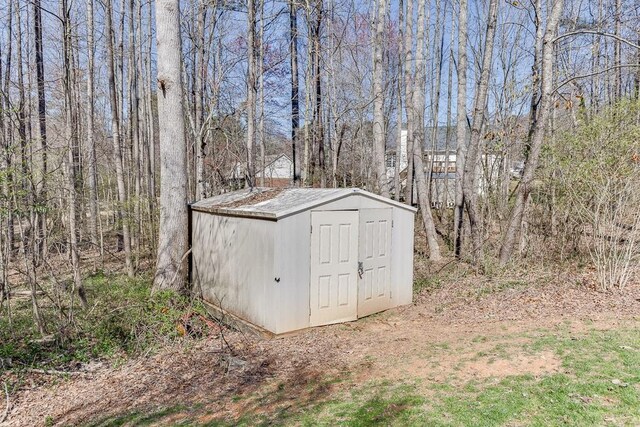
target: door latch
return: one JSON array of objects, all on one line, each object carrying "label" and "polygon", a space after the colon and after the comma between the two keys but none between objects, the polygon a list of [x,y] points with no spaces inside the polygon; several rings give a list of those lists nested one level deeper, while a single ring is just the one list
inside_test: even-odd
[{"label": "door latch", "polygon": [[362,279],[363,277],[364,271],[363,267],[363,263],[364,262],[360,261],[358,263],[358,273],[359,279]]}]

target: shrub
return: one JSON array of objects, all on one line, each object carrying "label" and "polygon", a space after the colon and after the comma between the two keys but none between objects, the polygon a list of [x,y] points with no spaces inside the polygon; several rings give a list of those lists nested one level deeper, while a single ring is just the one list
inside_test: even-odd
[{"label": "shrub", "polygon": [[595,267],[601,289],[608,290],[616,286],[622,288],[627,284],[637,266],[638,244],[640,236],[640,103],[636,101],[624,101],[591,118],[585,119],[572,131],[561,136],[548,152],[552,171],[549,175],[554,182],[560,207],[569,218],[570,230],[577,230],[585,243]]}]

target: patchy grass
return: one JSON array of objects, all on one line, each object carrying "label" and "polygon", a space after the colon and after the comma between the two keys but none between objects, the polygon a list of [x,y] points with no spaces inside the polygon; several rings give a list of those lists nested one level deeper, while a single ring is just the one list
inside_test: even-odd
[{"label": "patchy grass", "polygon": [[78,364],[97,359],[119,359],[151,351],[196,329],[189,325],[190,331],[178,326],[184,313],[207,314],[202,306],[186,297],[170,292],[162,292],[151,295],[149,278],[131,279],[99,273],[84,279],[89,307],[82,310],[76,300],[71,312],[71,301],[61,298],[58,309],[51,301],[41,298],[41,309],[49,339],[44,341],[34,326],[30,300],[15,300],[12,304],[11,324],[7,315],[0,317],[0,359],[3,367],[11,369],[38,368],[73,370]]},{"label": "patchy grass", "polygon": [[[206,404],[196,408],[174,407],[154,410],[146,414],[136,412],[96,423],[91,426],[142,425],[156,423],[160,425],[223,426],[237,425],[242,426],[291,425],[308,426],[410,426],[414,425],[445,426],[564,426],[639,425],[640,418],[640,330],[624,329],[605,331],[590,331],[578,336],[563,328],[527,335],[529,342],[523,343],[522,336],[513,336],[510,351],[532,355],[554,353],[562,362],[560,371],[538,375],[516,375],[493,377],[461,382],[455,377],[438,382],[410,377],[400,381],[376,380],[358,384],[353,377],[340,382],[335,390],[327,389],[332,381],[319,377],[299,388],[291,389],[283,385],[274,389],[234,400],[243,402],[244,411],[239,419],[217,418],[207,414]],[[442,351],[455,352],[448,346],[441,346]],[[486,341],[480,338],[476,344]]]},{"label": "patchy grass", "polygon": [[561,371],[537,377],[532,375],[516,375],[499,378],[495,377],[459,383],[453,380],[440,383],[428,383],[410,379],[399,383],[385,382],[372,382],[364,384],[353,384],[354,388],[328,400],[303,407],[292,406],[286,417],[280,414],[274,418],[263,414],[258,424],[248,413],[243,419],[234,421],[242,425],[264,424],[368,426],[372,425],[489,426],[513,425],[544,426],[578,425],[585,426],[616,425],[638,425],[640,418],[640,330],[591,331],[578,338],[567,331],[548,331],[528,344],[514,343],[518,351],[534,354],[546,351],[554,352],[562,361]]}]

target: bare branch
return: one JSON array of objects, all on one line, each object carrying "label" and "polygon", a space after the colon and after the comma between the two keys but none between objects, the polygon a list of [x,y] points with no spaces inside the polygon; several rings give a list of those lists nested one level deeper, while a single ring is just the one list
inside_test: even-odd
[{"label": "bare branch", "polygon": [[587,30],[580,30],[571,32],[559,35],[554,39],[552,40],[553,44],[562,39],[574,36],[583,35],[585,34],[598,35],[615,39],[632,47],[636,49],[640,49],[640,45],[634,43],[624,38],[611,33],[601,32],[603,31]]}]

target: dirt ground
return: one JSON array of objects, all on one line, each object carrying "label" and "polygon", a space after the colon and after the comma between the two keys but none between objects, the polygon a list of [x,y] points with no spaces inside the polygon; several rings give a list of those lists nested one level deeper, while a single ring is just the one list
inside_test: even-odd
[{"label": "dirt ground", "polygon": [[[162,419],[160,424],[167,425],[186,419],[201,422],[222,418],[232,421],[249,412],[256,413],[304,407],[330,397],[344,388],[379,379],[394,381],[419,378],[429,382],[456,381],[521,374],[541,375],[561,369],[560,362],[551,351],[532,354],[516,352],[517,346],[509,346],[505,353],[496,350],[502,342],[527,341],[527,334],[560,326],[579,333],[589,328],[607,329],[640,325],[640,285],[634,283],[624,290],[606,293],[597,291],[586,280],[570,275],[556,275],[535,286],[527,286],[516,280],[495,281],[471,274],[436,286],[415,296],[413,304],[346,324],[310,329],[288,337],[266,340],[231,331],[222,334],[232,350],[224,346],[220,334],[168,348],[158,354],[129,361],[121,366],[93,365],[80,374],[69,376],[33,373],[18,394],[11,396],[11,408],[6,421],[7,426],[66,425],[86,424],[110,417],[137,412],[144,413],[170,406],[184,405],[184,409]],[[330,379],[345,377],[351,381],[335,382]],[[285,388],[287,393],[276,393]]]}]

